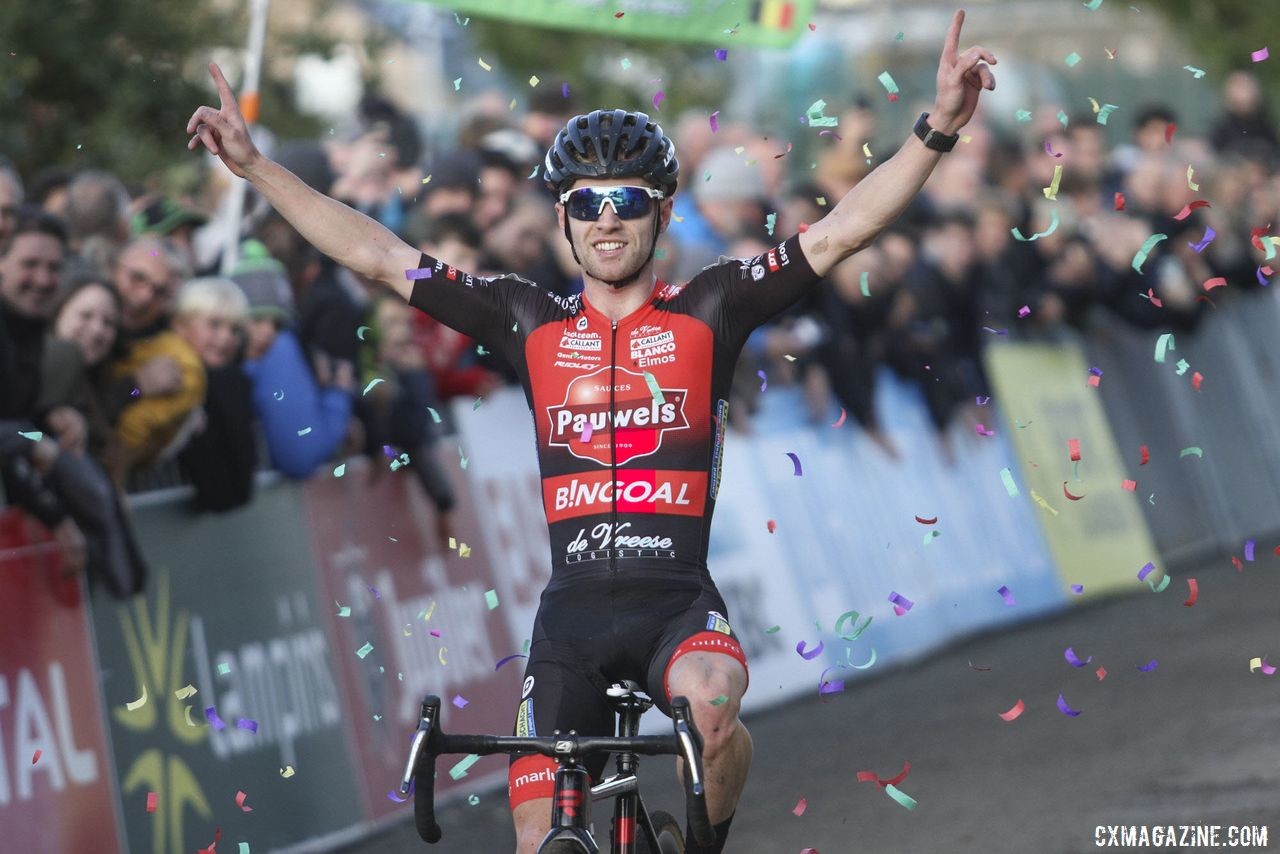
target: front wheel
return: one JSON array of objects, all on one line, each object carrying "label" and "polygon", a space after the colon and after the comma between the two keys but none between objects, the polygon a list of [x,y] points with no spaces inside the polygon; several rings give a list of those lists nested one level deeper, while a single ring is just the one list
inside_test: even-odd
[{"label": "front wheel", "polygon": [[663,811],[655,811],[650,815],[658,840],[660,854],[684,854],[685,849],[683,828],[672,815]]}]

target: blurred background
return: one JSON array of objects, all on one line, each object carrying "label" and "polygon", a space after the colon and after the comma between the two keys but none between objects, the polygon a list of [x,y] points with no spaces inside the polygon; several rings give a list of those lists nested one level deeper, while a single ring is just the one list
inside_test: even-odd
[{"label": "blurred background", "polygon": [[[674,140],[682,168],[674,222],[656,250],[659,277],[681,283],[722,257],[751,257],[815,221],[898,149],[932,99],[939,52],[955,4],[930,0],[756,0],[742,3],[443,0],[67,0],[56,15],[35,3],[0,7],[0,836],[22,851],[177,852],[238,844],[246,851],[406,850],[408,808],[391,795],[423,692],[446,697],[449,730],[508,732],[532,619],[550,565],[527,407],[508,364],[319,253],[213,156],[186,150],[185,123],[198,105],[218,103],[206,66],[216,60],[237,92],[258,146],[315,188],[374,217],[414,246],[477,275],[518,274],[564,296],[582,289],[540,173],[546,148],[569,117],[605,106],[647,111]],[[1096,824],[1278,819],[1271,666],[1280,498],[1280,308],[1274,287],[1280,211],[1279,64],[1268,54],[1275,13],[1265,2],[970,1],[961,41],[994,51],[998,84],[903,217],[796,306],[751,336],[733,386],[728,457],[709,561],[753,666],[746,720],[761,736],[738,850],[1084,850]],[[491,758],[440,782],[457,851],[510,849],[501,762]],[[875,765],[887,781],[910,755],[918,809],[865,793],[851,772]],[[1180,767],[1152,759],[1172,748],[1123,728],[1157,713],[1187,728]],[[956,708],[944,721],[918,714],[939,692]],[[1100,659],[1086,668],[1062,657],[1072,642]],[[1061,708],[1080,694],[1096,705],[1078,721]],[[998,662],[990,679],[971,660],[974,648]],[[993,806],[1017,828],[992,838]],[[995,720],[1026,694],[1026,718]],[[1058,770],[1041,781],[1032,755]]]}]

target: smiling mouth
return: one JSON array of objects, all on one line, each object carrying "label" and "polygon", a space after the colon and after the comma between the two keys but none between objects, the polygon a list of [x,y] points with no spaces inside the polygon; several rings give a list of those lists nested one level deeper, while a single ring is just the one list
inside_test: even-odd
[{"label": "smiling mouth", "polygon": [[601,241],[593,244],[593,248],[602,253],[610,253],[618,251],[624,248],[626,244],[621,241]]}]

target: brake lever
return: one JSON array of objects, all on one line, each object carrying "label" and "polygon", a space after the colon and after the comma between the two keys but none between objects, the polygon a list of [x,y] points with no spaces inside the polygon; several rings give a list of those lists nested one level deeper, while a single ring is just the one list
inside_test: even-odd
[{"label": "brake lever", "polygon": [[435,722],[433,718],[432,709],[425,701],[421,707],[420,720],[411,744],[406,766],[399,789],[399,794],[406,797],[411,789],[414,779],[417,762],[428,739]]},{"label": "brake lever", "polygon": [[704,793],[704,783],[702,775],[702,765],[689,724],[685,721],[679,719],[674,726],[684,756],[686,771],[690,776],[690,783],[693,794],[700,796]]}]

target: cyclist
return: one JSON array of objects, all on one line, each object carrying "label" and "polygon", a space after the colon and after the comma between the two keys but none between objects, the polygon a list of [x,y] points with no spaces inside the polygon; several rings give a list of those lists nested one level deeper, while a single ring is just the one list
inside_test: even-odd
[{"label": "cyclist", "polygon": [[[413,305],[506,356],[519,375],[534,421],[552,551],[552,576],[540,600],[515,728],[518,734],[547,735],[554,729],[611,735],[611,716],[604,689],[619,678],[638,681],[666,713],[671,696],[687,695],[704,742],[708,809],[719,841],[707,850],[687,839],[688,851],[721,851],[751,762],[752,744],[737,714],[748,683],[747,663],[706,565],[710,518],[718,489],[729,383],[739,351],[752,330],[804,295],[835,264],[865,246],[906,207],[973,114],[982,89],[994,89],[993,55],[982,47],[957,52],[963,12],[954,14],[938,69],[936,101],[898,152],[852,189],[826,217],[767,252],[750,259],[723,259],[682,285],[660,283],[653,272],[654,242],[669,223],[680,170],[673,144],[647,115],[616,110],[575,117],[559,132],[545,159],[544,177],[557,194],[556,215],[583,273],[584,293],[565,299],[513,275],[481,279],[411,248],[378,223],[309,187],[254,148],[229,86],[213,64],[222,108],[199,107],[188,122],[189,149],[202,142],[236,174],[248,179],[312,244],[347,268],[390,284]],[[554,763],[543,757],[520,757],[510,767],[510,793],[520,853],[532,854],[548,829]]]}]

